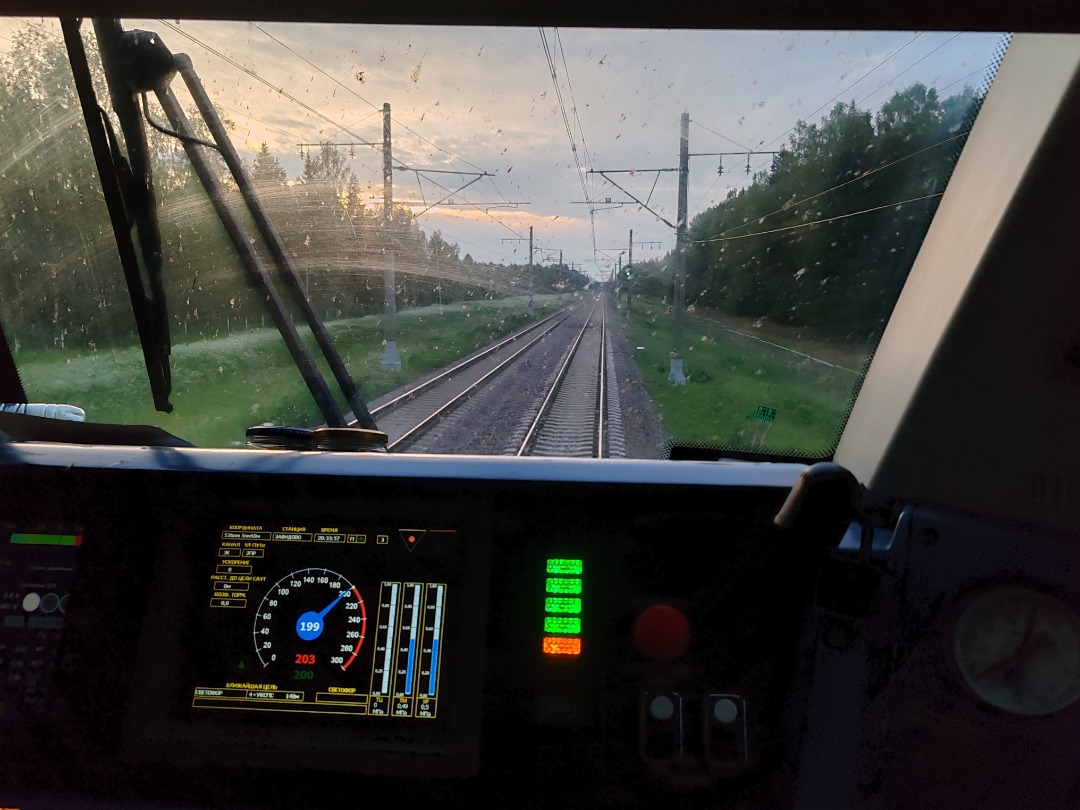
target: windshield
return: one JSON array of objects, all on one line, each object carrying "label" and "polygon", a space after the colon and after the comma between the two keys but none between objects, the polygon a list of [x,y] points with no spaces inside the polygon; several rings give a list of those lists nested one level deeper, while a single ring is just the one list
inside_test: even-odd
[{"label": "windshield", "polygon": [[[155,411],[130,298],[59,24],[51,20],[1,19],[0,41],[0,317],[30,402],[75,405],[93,422],[157,425],[200,446],[243,446],[246,428],[263,424],[313,428],[358,416],[316,334],[322,328],[393,451],[663,458],[675,446],[700,446],[764,457],[822,458],[830,454],[1005,47],[1001,35],[928,32],[752,32],[416,27],[124,20],[123,28],[154,31],[174,54],[186,52],[288,256],[278,259],[220,152],[189,140],[213,141],[187,77],[170,81],[184,123],[151,91],[139,103],[148,141],[161,243],[161,280],[170,348],[172,413]],[[201,150],[242,235],[230,234],[184,149]],[[99,104],[108,109],[120,148],[127,143],[110,105],[95,34],[88,22],[81,28]],[[328,382],[332,410],[319,406],[304,361]],[[252,260],[273,280],[274,296],[260,285]],[[299,348],[289,351],[287,333],[295,328]]]}]

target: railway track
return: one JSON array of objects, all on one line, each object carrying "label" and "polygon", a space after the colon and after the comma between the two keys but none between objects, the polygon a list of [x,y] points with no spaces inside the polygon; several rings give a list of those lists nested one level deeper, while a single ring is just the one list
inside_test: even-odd
[{"label": "railway track", "polygon": [[[475,354],[371,409],[389,438],[388,449],[400,452],[481,452],[520,455],[591,457],[625,456],[625,448],[617,386],[611,384],[614,366],[606,326],[607,301],[602,296],[555,314]],[[498,438],[499,448],[479,439],[471,446],[470,437],[482,437],[487,433]]]}]

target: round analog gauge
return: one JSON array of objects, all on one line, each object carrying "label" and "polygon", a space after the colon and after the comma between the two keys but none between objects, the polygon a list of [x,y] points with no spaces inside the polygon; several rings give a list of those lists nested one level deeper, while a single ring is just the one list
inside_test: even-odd
[{"label": "round analog gauge", "polygon": [[321,670],[347,671],[357,658],[365,637],[367,617],[364,602],[357,588],[338,572],[320,568],[309,568],[295,571],[282,578],[269,589],[260,604],[254,622],[253,633],[256,652],[264,668],[277,663],[311,665]]},{"label": "round analog gauge", "polygon": [[1058,599],[1026,587],[1004,585],[976,593],[959,607],[954,626],[953,651],[957,668],[966,685],[984,702],[999,709],[1021,715],[1046,715],[1063,709],[1080,698],[1080,618]]}]

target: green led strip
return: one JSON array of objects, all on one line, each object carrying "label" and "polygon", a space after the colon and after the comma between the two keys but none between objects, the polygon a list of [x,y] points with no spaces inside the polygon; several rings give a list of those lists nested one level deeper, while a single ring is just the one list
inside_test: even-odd
[{"label": "green led strip", "polygon": [[547,559],[547,573],[552,574],[568,574],[581,576],[583,569],[583,562],[579,559]]},{"label": "green led strip", "polygon": [[550,614],[580,614],[582,599],[570,597],[547,597],[545,600],[545,611]]},{"label": "green led strip", "polygon": [[32,533],[12,533],[10,537],[10,543],[15,544],[38,545],[77,546],[81,545],[82,535],[67,535]]},{"label": "green led strip", "polygon": [[544,620],[544,629],[545,633],[570,635],[575,634],[580,634],[581,630],[581,619],[563,616],[556,617],[554,616],[547,616]]},{"label": "green led strip", "polygon": [[546,581],[546,591],[550,594],[580,594],[582,591],[582,583],[581,579],[573,578],[557,578],[549,577]]}]

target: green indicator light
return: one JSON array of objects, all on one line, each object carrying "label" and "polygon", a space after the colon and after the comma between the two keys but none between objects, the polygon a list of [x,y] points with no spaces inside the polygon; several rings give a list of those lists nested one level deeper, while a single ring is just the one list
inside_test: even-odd
[{"label": "green indicator light", "polygon": [[12,533],[10,537],[10,543],[15,544],[42,545],[76,546],[81,545],[82,535],[68,535],[25,533]]},{"label": "green indicator light", "polygon": [[579,618],[563,617],[553,617],[549,616],[544,618],[544,631],[547,633],[572,634],[580,634],[581,630],[581,621]]},{"label": "green indicator light", "polygon": [[564,574],[581,575],[583,572],[583,561],[579,559],[548,559],[546,571],[550,574]]},{"label": "green indicator light", "polygon": [[545,612],[553,614],[577,614],[581,613],[581,599],[569,597],[547,597],[545,600]]},{"label": "green indicator light", "polygon": [[580,594],[582,591],[582,580],[574,578],[548,578],[546,581],[546,592],[553,593]]}]

